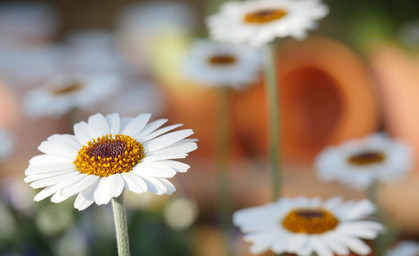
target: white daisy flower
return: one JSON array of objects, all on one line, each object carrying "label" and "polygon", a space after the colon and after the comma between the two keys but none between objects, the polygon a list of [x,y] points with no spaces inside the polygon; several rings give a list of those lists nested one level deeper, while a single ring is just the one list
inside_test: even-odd
[{"label": "white daisy flower", "polygon": [[328,7],[324,5],[318,0],[252,0],[243,2],[236,1],[224,3],[221,7],[221,12],[208,17],[207,22],[211,38],[218,41],[236,43],[246,43],[252,46],[257,47],[262,46],[276,38],[281,38],[290,36],[296,39],[302,39],[306,37],[307,30],[316,28],[318,19],[322,18],[328,14]]},{"label": "white daisy flower", "polygon": [[82,70],[85,72],[117,72],[123,68],[123,61],[116,47],[115,36],[111,31],[94,29],[87,29],[74,32],[66,36],[66,41],[67,43],[63,55],[62,62],[64,62],[64,66],[69,70]]},{"label": "white daisy flower", "polygon": [[384,228],[380,223],[363,220],[375,211],[374,205],[368,200],[343,202],[341,197],[334,197],[323,202],[318,198],[299,197],[294,199],[284,198],[267,205],[240,210],[234,213],[233,221],[245,234],[243,239],[254,244],[249,248],[252,253],[257,254],[270,250],[276,253],[294,253],[301,256],[308,256],[314,253],[322,256],[347,255],[352,251],[360,255],[365,255],[371,252],[370,247],[362,239],[374,239]]},{"label": "white daisy flower", "polygon": [[241,45],[226,44],[205,40],[199,40],[193,44],[185,62],[184,72],[186,77],[209,86],[230,86],[236,88],[240,88],[242,85],[251,83],[256,79],[261,67],[261,55],[258,49],[247,47],[249,46]]},{"label": "white daisy flower", "polygon": [[55,76],[42,86],[32,90],[26,96],[24,108],[27,115],[33,118],[38,118],[44,116],[60,117],[75,108],[88,109],[98,102],[105,99],[117,90],[119,83],[118,75],[101,73],[95,74],[83,74],[75,73],[73,74],[63,74]]},{"label": "white daisy flower", "polygon": [[343,143],[337,146],[327,148],[319,154],[315,162],[317,172],[320,178],[325,181],[338,181],[358,189],[363,189],[367,188],[374,182],[378,180],[390,183],[405,177],[408,171],[413,168],[413,155],[410,148],[402,142],[388,138],[385,134],[375,134],[365,138],[352,140]]},{"label": "white daisy flower", "polygon": [[88,122],[81,122],[74,125],[74,135],[52,135],[38,147],[43,154],[31,158],[26,172],[25,182],[31,182],[30,186],[34,188],[45,188],[34,197],[35,201],[40,201],[51,195],[51,201],[57,203],[77,194],[74,204],[75,208],[82,210],[95,203],[99,205],[106,204],[114,197],[118,197],[125,188],[136,193],[142,193],[148,191],[158,194],[172,194],[176,189],[167,179],[172,177],[178,172],[185,172],[189,169],[188,165],[171,159],[185,158],[189,153],[197,148],[196,139],[184,139],[194,133],[189,129],[170,132],[181,125],[178,124],[160,128],[168,119],[161,119],[148,123],[151,114],[142,114],[134,118],[120,118],[119,114],[113,114],[105,116],[98,114],[89,117]]},{"label": "white daisy flower", "polygon": [[393,248],[388,250],[385,254],[385,256],[415,256],[419,255],[419,243],[415,241],[405,241],[397,244],[397,246]]}]

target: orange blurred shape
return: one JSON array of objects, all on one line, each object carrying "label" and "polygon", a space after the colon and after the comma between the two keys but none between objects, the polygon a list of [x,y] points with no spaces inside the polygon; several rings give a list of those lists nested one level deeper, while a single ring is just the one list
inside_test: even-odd
[{"label": "orange blurred shape", "polygon": [[419,114],[416,113],[419,108],[419,55],[409,54],[391,46],[382,46],[375,51],[370,57],[370,61],[376,76],[379,83],[380,91],[383,98],[385,127],[392,135],[409,143],[414,147],[416,154],[419,153]]},{"label": "orange blurred shape", "polygon": [[6,128],[10,129],[11,128],[16,124],[17,120],[18,113],[17,100],[11,91],[7,88],[5,84],[4,85],[0,79],[0,128]]},{"label": "orange blurred shape", "polygon": [[[194,156],[201,157],[210,158],[214,157],[215,145],[215,124],[217,116],[216,112],[217,98],[217,92],[218,88],[190,87],[192,88],[182,89],[170,88],[166,87],[166,92],[168,95],[168,112],[167,114],[172,121],[184,124],[184,128],[193,129],[194,133],[193,138],[198,138],[198,149],[193,154]],[[231,129],[230,133],[231,139],[232,156],[237,157],[241,155],[241,151],[237,139],[237,134],[235,124],[231,122]],[[224,110],[232,112],[232,108]]]},{"label": "orange blurred shape", "polygon": [[[277,72],[280,79],[280,96],[282,144],[283,155],[288,160],[310,163],[313,159],[326,145],[338,143],[349,138],[363,136],[376,130],[379,123],[377,95],[373,87],[372,79],[365,65],[357,55],[347,47],[339,42],[323,38],[311,38],[301,42],[293,41],[278,49]],[[264,86],[263,81],[256,86],[250,88],[247,92],[237,95],[234,107],[234,116],[240,139],[247,153],[267,156],[267,118]]]}]

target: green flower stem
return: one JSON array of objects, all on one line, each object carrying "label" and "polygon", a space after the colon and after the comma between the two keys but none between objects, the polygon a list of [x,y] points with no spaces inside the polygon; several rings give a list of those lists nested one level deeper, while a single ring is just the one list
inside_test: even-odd
[{"label": "green flower stem", "polygon": [[273,195],[273,199],[276,200],[280,197],[281,189],[281,171],[279,141],[280,136],[279,121],[279,115],[278,92],[277,88],[279,83],[276,77],[275,58],[275,52],[274,43],[266,45],[263,49],[264,59],[265,89],[268,108],[268,131],[269,153]]},{"label": "green flower stem", "polygon": [[114,219],[116,231],[116,235],[118,251],[118,256],[129,256],[130,254],[129,245],[129,241],[127,223],[125,209],[123,202],[123,192],[119,197],[115,198],[112,198],[112,206],[114,215]]},{"label": "green flower stem", "polygon": [[382,256],[385,252],[389,245],[393,243],[398,236],[399,232],[396,227],[389,222],[388,219],[383,211],[380,207],[377,193],[378,191],[378,182],[374,181],[368,189],[368,197],[370,201],[376,206],[375,220],[383,224],[386,229],[386,232],[382,234],[379,234],[377,238],[372,243],[374,254],[376,256]]},{"label": "green flower stem", "polygon": [[81,116],[80,110],[76,107],[72,108],[67,114],[67,118],[69,123],[69,131],[73,131],[74,124],[75,124],[81,121],[80,114]]},{"label": "green flower stem", "polygon": [[231,99],[231,89],[228,87],[223,87],[217,90],[216,124],[216,180],[217,190],[218,218],[223,229],[227,237],[227,255],[233,255],[233,251],[229,242],[229,238],[232,232],[232,225],[231,221],[232,209],[232,193],[231,189],[230,156],[231,141],[230,134],[230,125],[231,115],[230,111]]}]

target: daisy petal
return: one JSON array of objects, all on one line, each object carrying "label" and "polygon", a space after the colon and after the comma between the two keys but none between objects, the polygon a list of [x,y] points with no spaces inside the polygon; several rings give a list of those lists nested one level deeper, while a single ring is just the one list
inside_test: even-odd
[{"label": "daisy petal", "polygon": [[95,188],[94,195],[94,200],[98,205],[107,204],[109,203],[112,197],[109,195],[110,193],[109,191],[113,189],[113,183],[111,178],[110,180],[110,176],[106,177],[102,177],[99,181],[97,187]]},{"label": "daisy petal", "polygon": [[123,131],[122,133],[130,136],[134,138],[135,137],[143,130],[149,120],[151,116],[151,114],[142,114],[140,115],[131,121]]},{"label": "daisy petal", "polygon": [[55,203],[59,203],[69,198],[69,196],[62,195],[60,191],[57,191],[51,198],[51,202]]},{"label": "daisy petal", "polygon": [[170,160],[161,160],[163,161],[159,161],[155,162],[157,163],[168,166],[172,168],[177,172],[187,172],[187,171],[190,167],[190,166],[184,163],[176,161]]},{"label": "daisy petal", "polygon": [[176,125],[171,125],[160,129],[156,131],[149,134],[143,138],[138,136],[141,143],[143,143],[150,140],[156,138],[154,137],[160,136],[160,135],[177,128],[183,125],[181,124],[174,124]]},{"label": "daisy petal", "polygon": [[163,135],[146,143],[143,144],[145,150],[148,151],[157,151],[175,143],[193,134],[193,131],[189,129],[184,129],[186,130],[182,130],[169,133],[170,134]]},{"label": "daisy petal", "polygon": [[341,237],[337,237],[337,240],[342,243],[344,244],[351,250],[357,254],[362,255],[366,255],[370,253],[371,252],[371,248],[361,240],[351,237],[343,236],[339,236]]},{"label": "daisy petal", "polygon": [[118,113],[114,113],[114,114],[107,115],[105,118],[108,123],[109,127],[109,133],[112,134],[119,134],[120,130],[120,117]]},{"label": "daisy petal", "polygon": [[92,135],[90,133],[88,124],[85,122],[81,122],[74,125],[74,132],[77,139],[81,145],[86,145],[88,141],[89,141],[92,139]]},{"label": "daisy petal", "polygon": [[169,194],[169,195],[176,191],[176,189],[174,185],[172,183],[165,179],[161,178],[158,180],[165,186],[167,191],[166,190],[165,194]]},{"label": "daisy petal", "polygon": [[109,127],[108,123],[103,115],[99,114],[95,114],[95,115],[89,117],[88,121],[89,131],[93,138],[97,138],[107,134],[109,134]]},{"label": "daisy petal", "polygon": [[110,181],[112,184],[112,189],[108,191],[109,196],[114,197],[119,197],[121,194],[124,188],[124,183],[123,179],[119,173],[109,176]]},{"label": "daisy petal", "polygon": [[156,177],[169,178],[173,177],[176,173],[176,171],[175,171],[169,167],[163,166],[165,165],[161,165],[150,163],[148,164],[140,164],[135,167],[132,172],[141,177],[146,176]]},{"label": "daisy petal", "polygon": [[90,175],[82,174],[84,177],[83,179],[76,184],[72,185],[73,186],[68,186],[64,189],[61,190],[61,194],[68,196],[71,196],[76,194],[84,190],[89,187],[94,185],[99,179],[99,176],[94,175]]},{"label": "daisy petal", "polygon": [[147,191],[147,185],[142,178],[134,174],[130,173],[122,173],[121,175],[124,181],[125,187],[135,193],[137,193],[139,194]]},{"label": "daisy petal", "polygon": [[33,188],[40,188],[45,187],[59,183],[64,181],[70,178],[80,175],[78,172],[71,172],[63,175],[51,177],[35,181],[29,185]]},{"label": "daisy petal", "polygon": [[61,171],[47,172],[39,174],[32,174],[24,178],[24,182],[29,183],[27,182],[32,182],[32,181],[44,179],[56,176],[67,174],[75,171],[73,170],[63,170]]},{"label": "daisy petal", "polygon": [[79,193],[74,203],[74,207],[80,211],[84,210],[85,209],[95,202],[94,197],[94,192],[96,188],[96,186],[92,186]]},{"label": "daisy petal", "polygon": [[[168,121],[168,119],[161,119],[154,121],[148,124],[147,125],[141,132],[137,137],[139,138],[142,138],[148,135],[152,132],[159,128],[162,125]],[[141,139],[139,140],[142,141]]]},{"label": "daisy petal", "polygon": [[142,177],[142,178],[147,185],[149,191],[156,194],[161,195],[167,192],[167,187],[161,183],[159,179],[152,177],[148,176],[146,177]]},{"label": "daisy petal", "polygon": [[63,182],[55,184],[56,185],[49,186],[40,191],[34,198],[34,201],[40,201],[44,199],[53,194],[59,190],[67,186],[75,183],[83,179],[83,176],[82,175],[78,175],[71,178],[67,179]]}]

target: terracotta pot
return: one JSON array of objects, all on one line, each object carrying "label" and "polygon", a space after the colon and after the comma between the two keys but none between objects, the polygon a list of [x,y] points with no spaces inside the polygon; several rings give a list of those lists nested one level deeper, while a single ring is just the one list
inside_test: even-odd
[{"label": "terracotta pot", "polygon": [[[338,143],[349,138],[363,136],[376,130],[379,123],[379,111],[377,95],[373,85],[371,77],[364,64],[356,54],[343,44],[329,39],[321,38],[311,38],[301,42],[293,42],[278,49],[277,72],[279,76],[280,112],[282,139],[282,153],[289,160],[310,162],[326,145]],[[267,132],[265,92],[262,81],[245,93],[238,95],[235,102],[234,111],[240,139],[248,153],[266,156],[267,152]]]},{"label": "terracotta pot", "polygon": [[383,100],[385,129],[392,135],[406,141],[414,147],[417,157],[419,153],[419,135],[418,131],[419,123],[419,115],[416,114],[416,111],[419,107],[419,71],[419,55],[408,54],[395,47],[389,46],[382,46],[370,56],[370,61],[379,83],[379,87]]}]

